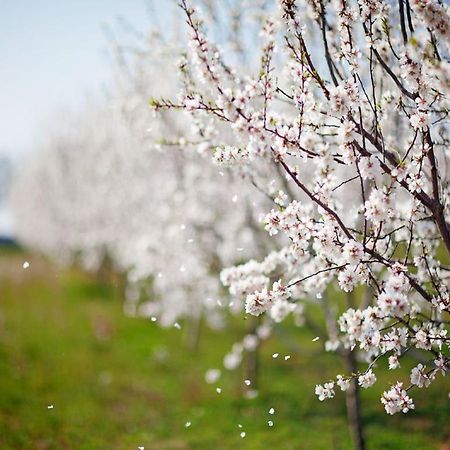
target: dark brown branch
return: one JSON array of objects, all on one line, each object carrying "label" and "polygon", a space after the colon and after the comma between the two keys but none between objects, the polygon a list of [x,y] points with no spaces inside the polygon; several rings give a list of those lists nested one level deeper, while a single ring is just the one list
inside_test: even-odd
[{"label": "dark brown branch", "polygon": [[443,240],[448,252],[450,253],[450,235],[449,226],[446,222],[444,212],[444,208],[440,200],[439,189],[439,184],[437,167],[433,143],[429,129],[424,134],[425,140],[429,147],[427,154],[431,169],[431,173],[433,197],[434,202],[433,203],[432,212],[437,225],[442,236]]},{"label": "dark brown branch", "polygon": [[404,0],[398,0],[399,13],[400,17],[400,22],[402,35],[404,44],[406,45],[408,41],[408,36],[407,36],[405,20],[404,5]]}]

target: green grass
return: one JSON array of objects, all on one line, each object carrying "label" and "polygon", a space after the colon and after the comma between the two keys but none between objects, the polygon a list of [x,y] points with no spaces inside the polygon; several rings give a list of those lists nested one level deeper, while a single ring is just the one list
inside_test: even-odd
[{"label": "green grass", "polygon": [[[337,356],[321,353],[318,343],[311,342],[314,335],[306,329],[282,329],[262,347],[260,371],[260,395],[252,401],[241,396],[244,374],[240,371],[225,373],[217,384],[222,387],[221,395],[203,381],[206,369],[220,366],[223,357],[237,337],[242,336],[246,323],[239,317],[232,322],[232,332],[213,332],[203,328],[198,351],[189,351],[186,347],[185,329],[161,329],[155,324],[145,320],[125,317],[114,287],[73,270],[60,270],[38,258],[16,252],[7,252],[0,257],[0,449],[77,449],[135,449],[142,445],[147,450],[196,449],[279,449],[352,449],[346,425],[344,399],[340,393],[333,402],[319,403],[314,394],[314,385],[342,370]],[[379,401],[379,394],[395,375],[379,369],[377,387],[363,393],[364,418],[369,449],[441,450],[450,448],[448,430],[450,411],[448,396],[450,377],[442,378],[428,390],[413,393],[418,410],[405,416],[386,416]],[[275,352],[293,355],[289,361],[270,357]],[[29,257],[30,269],[22,270],[22,262]],[[271,406],[277,411],[273,417],[267,413]],[[275,421],[273,429],[267,426],[268,419]],[[244,440],[239,436],[242,430],[246,432]],[[191,421],[191,427],[185,428],[186,421]]]}]

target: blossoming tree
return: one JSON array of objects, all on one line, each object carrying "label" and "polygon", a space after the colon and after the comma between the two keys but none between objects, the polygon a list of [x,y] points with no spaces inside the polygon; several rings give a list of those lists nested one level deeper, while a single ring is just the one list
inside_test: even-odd
[{"label": "blossoming tree", "polygon": [[256,316],[266,313],[281,322],[303,298],[320,297],[333,286],[360,300],[343,312],[338,321],[339,332],[327,344],[328,349],[343,349],[364,354],[367,365],[362,371],[357,368],[315,387],[320,401],[334,397],[336,384],[343,392],[355,384],[367,389],[376,382],[376,364],[388,364],[391,371],[399,367],[403,357],[416,349],[426,358],[411,371],[410,380],[388,387],[380,400],[389,415],[414,409],[412,389],[427,387],[439,376],[445,374],[450,362],[448,329],[450,308],[449,293],[450,217],[448,171],[449,156],[448,119],[450,17],[448,8],[436,0],[362,1],[280,0],[279,10],[269,15],[261,33],[260,70],[253,76],[243,74],[228,65],[229,58],[209,38],[198,13],[186,0],[181,1],[189,31],[189,58],[181,74],[189,80],[177,99],[151,100],[155,110],[182,109],[190,112],[196,121],[215,121],[217,127],[229,129],[228,139],[216,143],[213,158],[221,170],[235,171],[252,182],[265,187],[272,174],[284,174],[272,196],[273,206],[263,219],[267,232],[282,245],[275,255],[222,270],[221,279],[232,295],[245,301],[245,313]]},{"label": "blossoming tree", "polygon": [[[336,387],[346,392],[357,445],[365,448],[358,408],[357,390],[372,387],[381,365],[394,371],[405,357],[421,357],[408,378],[387,387],[380,401],[389,415],[414,409],[413,389],[427,387],[449,369],[449,314],[450,242],[448,101],[449,81],[449,10],[436,0],[331,0],[280,0],[278,9],[269,9],[270,2],[256,2],[256,25],[265,14],[260,36],[261,46],[257,70],[253,70],[255,36],[242,33],[243,22],[230,22],[237,31],[222,49],[210,39],[197,11],[185,0],[181,2],[189,30],[189,47],[178,62],[180,81],[173,80],[171,62],[180,50],[151,42],[116,85],[111,104],[72,123],[74,131],[59,136],[48,144],[47,158],[38,158],[15,189],[20,238],[43,251],[81,258],[87,267],[96,267],[105,256],[112,259],[117,269],[127,274],[127,308],[156,318],[164,325],[174,325],[179,318],[205,318],[215,325],[224,305],[253,317],[252,330],[224,357],[225,368],[238,367],[244,351],[253,352],[270,332],[270,323],[281,323],[290,315],[298,316],[309,302],[322,303],[327,319],[326,351],[340,351],[347,364],[346,372],[315,386],[320,401],[334,397]],[[201,2],[213,27],[224,20],[221,7],[209,1]],[[158,114],[150,120],[146,112],[148,98],[157,94],[168,99],[149,101]],[[168,50],[164,58],[155,58],[155,47]],[[223,286],[227,288],[232,299],[222,304]],[[357,365],[355,354],[364,358],[365,366]],[[174,89],[181,89],[177,98],[169,98]],[[261,227],[254,219],[262,212]]]}]

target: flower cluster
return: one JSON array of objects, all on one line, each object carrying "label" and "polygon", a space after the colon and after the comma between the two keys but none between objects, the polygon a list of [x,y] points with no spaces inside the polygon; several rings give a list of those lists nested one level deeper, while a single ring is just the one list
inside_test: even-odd
[{"label": "flower cluster", "polygon": [[275,321],[279,322],[293,310],[291,305],[286,301],[290,298],[290,293],[287,287],[282,285],[280,281],[278,281],[273,284],[272,288],[269,292],[266,288],[248,295],[245,302],[245,312],[257,316],[270,309],[273,317]]},{"label": "flower cluster", "polygon": [[414,9],[428,27],[437,32],[441,36],[444,41],[448,41],[450,34],[450,16],[447,8],[437,0],[413,0],[412,3]]},{"label": "flower cluster", "polygon": [[394,386],[391,387],[388,391],[384,392],[381,398],[381,401],[384,406],[387,413],[392,415],[398,412],[406,413],[410,410],[415,409],[415,406],[412,400],[408,395],[407,391],[403,389],[403,385],[401,382],[397,382]]}]

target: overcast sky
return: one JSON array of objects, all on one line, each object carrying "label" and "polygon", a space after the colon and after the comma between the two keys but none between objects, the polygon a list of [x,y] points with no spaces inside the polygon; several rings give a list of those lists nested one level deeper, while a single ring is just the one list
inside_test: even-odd
[{"label": "overcast sky", "polygon": [[[100,95],[110,78],[111,68],[111,59],[108,55],[108,41],[105,31],[105,25],[117,27],[119,18],[123,18],[137,29],[142,31],[146,30],[151,22],[152,11],[151,2],[144,0],[0,0],[0,154],[20,156],[29,151],[45,136],[45,130],[57,120],[65,120],[60,111],[75,109],[82,104],[87,95]],[[174,0],[161,0],[152,2],[158,10],[165,9]]]}]

